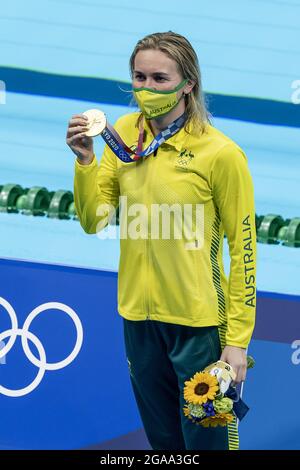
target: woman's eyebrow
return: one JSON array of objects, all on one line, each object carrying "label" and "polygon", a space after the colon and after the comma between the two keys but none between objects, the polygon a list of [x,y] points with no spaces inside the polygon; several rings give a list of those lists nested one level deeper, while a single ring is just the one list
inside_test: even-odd
[{"label": "woman's eyebrow", "polygon": [[[157,75],[168,76],[168,74],[164,72],[159,72],[160,71],[156,72],[153,72],[152,75]],[[145,73],[138,70],[134,70],[134,73],[139,73],[145,75]]]}]

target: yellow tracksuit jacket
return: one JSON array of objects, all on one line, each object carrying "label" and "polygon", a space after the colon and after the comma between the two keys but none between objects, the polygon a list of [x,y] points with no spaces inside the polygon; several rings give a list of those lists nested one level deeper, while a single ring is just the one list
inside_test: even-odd
[{"label": "yellow tracksuit jacket", "polygon": [[[75,159],[74,196],[76,209],[81,225],[86,233],[94,234],[109,223],[112,213],[109,208],[116,208],[121,201],[121,217],[120,256],[118,280],[118,310],[120,315],[130,320],[143,320],[147,319],[192,326],[226,325],[226,344],[246,348],[251,338],[255,322],[256,300],[256,243],[254,189],[245,154],[237,144],[209,123],[203,135],[188,134],[183,128],[160,147],[156,154],[128,163],[121,162],[106,144],[99,166],[95,155],[90,165],[82,165]],[[113,126],[129,147],[137,146],[138,138],[137,118],[141,114],[137,112],[121,116]],[[201,233],[175,236],[175,226],[180,227],[185,208],[192,207],[191,228],[196,228],[196,204],[199,208]],[[170,236],[162,236],[161,212],[152,212],[152,207],[162,207],[163,203],[169,208],[176,208],[177,216],[170,210]],[[229,277],[225,276],[222,257],[224,232],[228,241],[231,260]],[[145,119],[145,136],[143,149],[147,147],[154,137]],[[103,204],[108,204],[107,209],[101,212],[96,208]],[[140,229],[139,236],[128,234],[135,233]],[[153,232],[152,225],[159,228]],[[138,203],[143,206],[131,206]],[[178,216],[180,209],[182,217]]]}]

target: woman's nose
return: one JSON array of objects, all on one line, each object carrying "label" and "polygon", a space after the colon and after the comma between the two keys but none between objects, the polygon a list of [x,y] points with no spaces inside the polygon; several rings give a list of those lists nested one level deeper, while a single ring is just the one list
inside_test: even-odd
[{"label": "woman's nose", "polygon": [[155,89],[155,81],[150,77],[148,78],[146,78],[144,86],[147,88],[151,88]]}]

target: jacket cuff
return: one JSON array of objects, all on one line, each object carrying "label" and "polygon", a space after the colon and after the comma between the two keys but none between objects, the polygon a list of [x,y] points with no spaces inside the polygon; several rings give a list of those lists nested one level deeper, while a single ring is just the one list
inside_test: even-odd
[{"label": "jacket cuff", "polygon": [[92,161],[88,164],[81,164],[76,157],[75,162],[75,167],[76,171],[84,171],[85,169],[89,169],[97,165],[97,161],[96,156],[94,153]]}]

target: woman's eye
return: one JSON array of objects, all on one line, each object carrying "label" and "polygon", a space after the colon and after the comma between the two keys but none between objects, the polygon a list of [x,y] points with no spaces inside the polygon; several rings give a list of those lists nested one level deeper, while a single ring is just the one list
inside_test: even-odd
[{"label": "woman's eye", "polygon": [[[133,78],[135,78],[135,80],[144,81],[147,79],[142,75],[137,75]],[[157,76],[158,77],[154,77],[155,81],[165,81],[166,79],[165,77]]]}]

